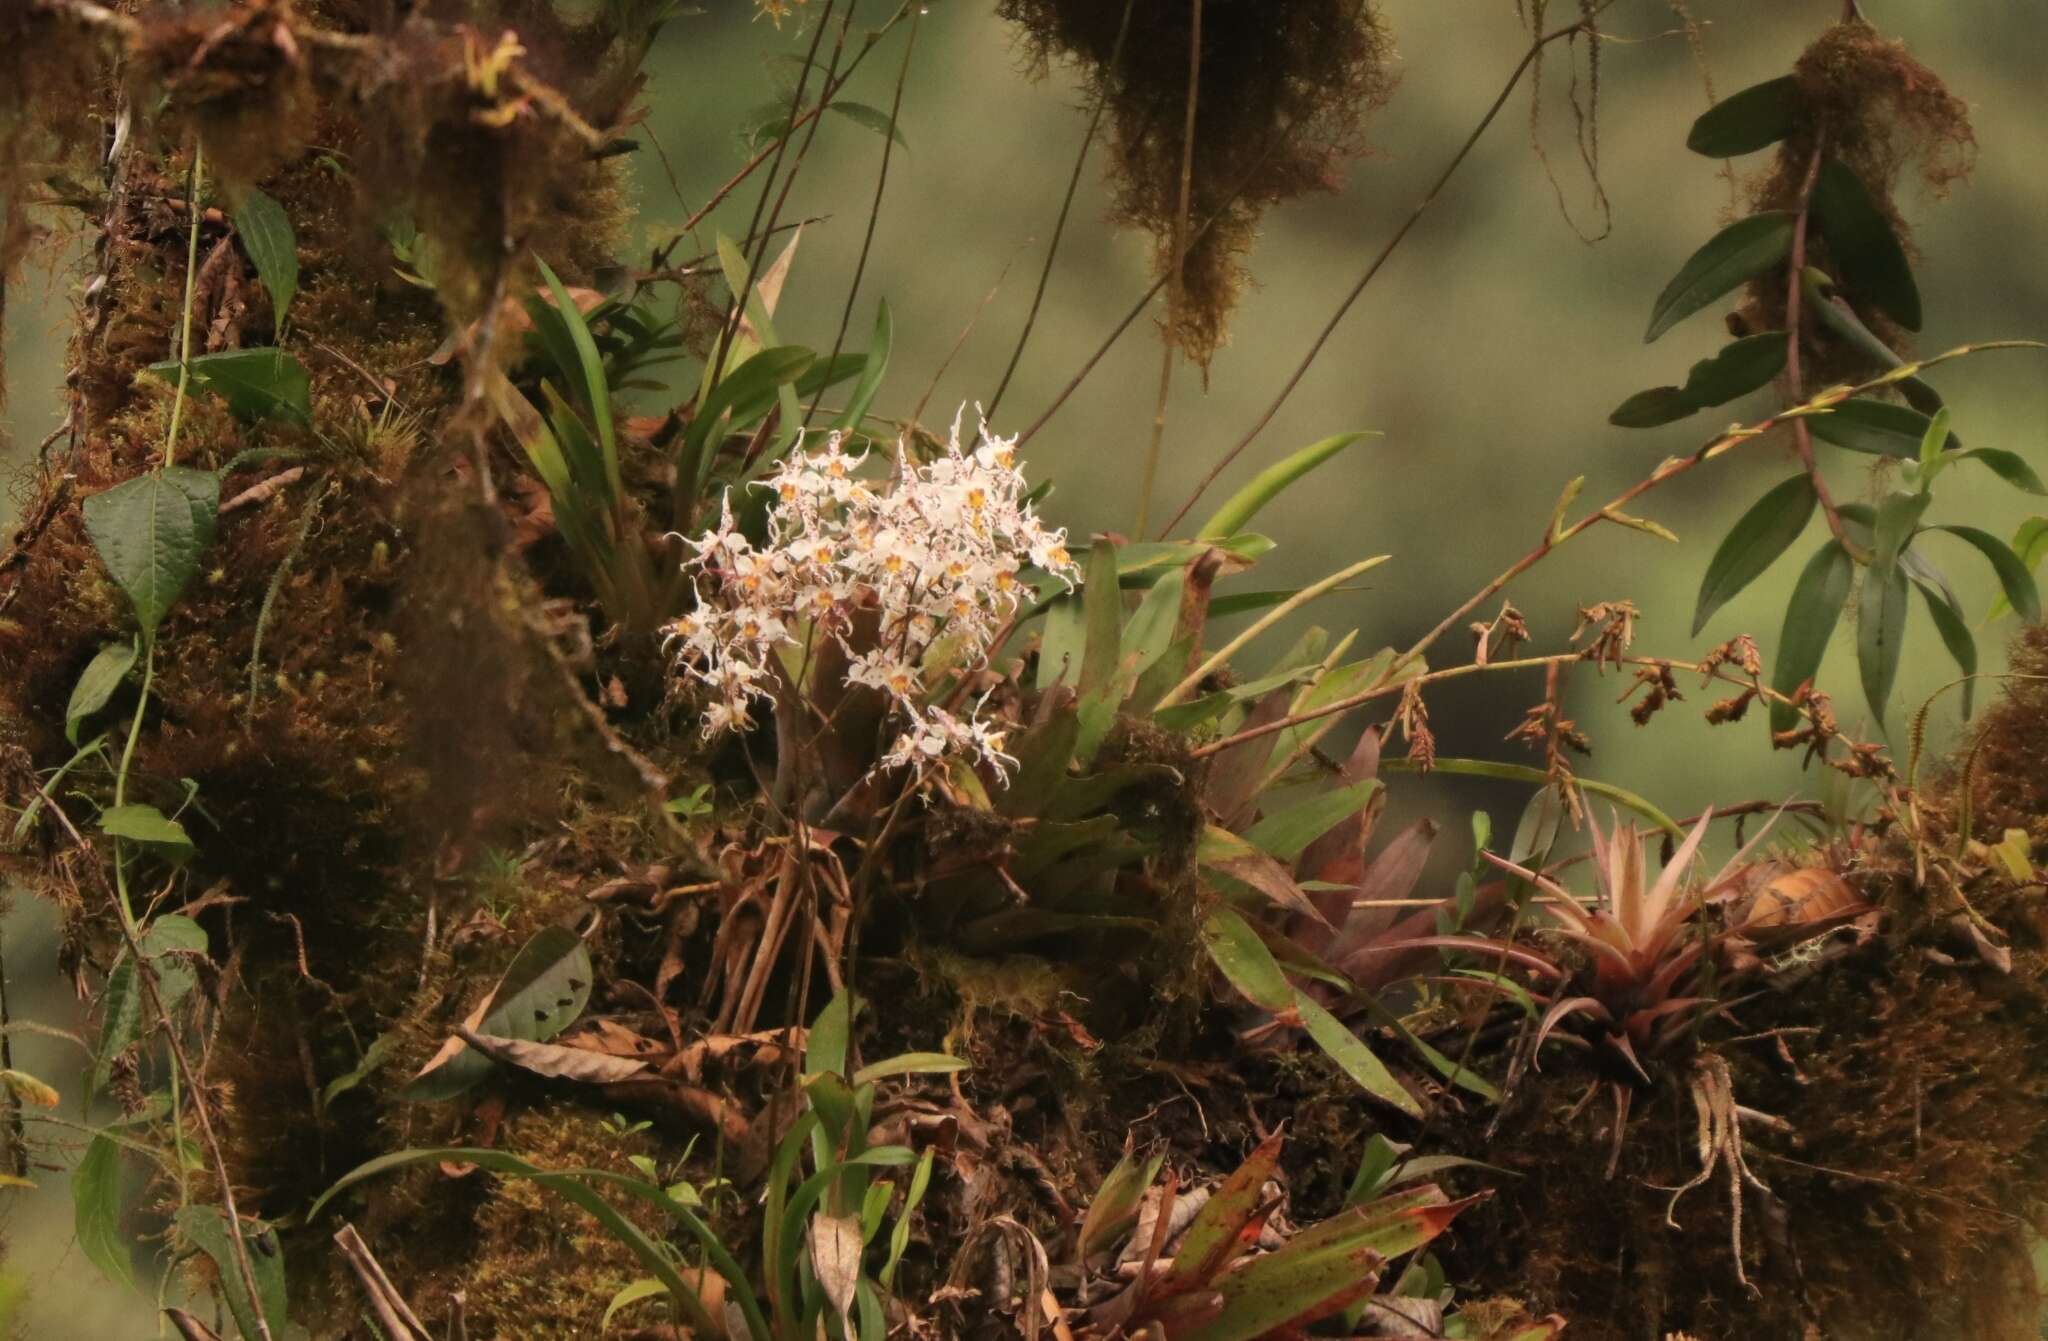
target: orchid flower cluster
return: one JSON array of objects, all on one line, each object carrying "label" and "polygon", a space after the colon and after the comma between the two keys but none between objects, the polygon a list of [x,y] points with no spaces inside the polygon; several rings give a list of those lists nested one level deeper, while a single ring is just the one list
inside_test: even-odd
[{"label": "orchid flower cluster", "polygon": [[[925,655],[942,636],[956,648],[963,664],[980,665],[1026,589],[1019,574],[1027,563],[1070,585],[1075,567],[1062,530],[1045,528],[1028,503],[1013,439],[994,437],[983,421],[971,450],[963,446],[958,415],[943,453],[927,464],[912,464],[899,443],[893,477],[885,482],[862,480],[857,473],[869,454],[846,452],[845,434],[832,432],[822,452],[793,452],[770,477],[752,486],[773,491],[766,542],[758,547],[736,528],[728,493],[718,526],[688,543],[693,553],[682,565],[696,587],[697,607],[665,630],[683,673],[712,691],[703,719],[705,735],[749,727],[755,702],[771,702],[789,677],[775,662],[784,648],[800,648],[810,664],[818,637],[834,637],[849,659],[844,682],[886,692],[904,724],[880,766],[922,769],[960,757],[986,765],[1004,777],[1015,761],[1002,751],[1003,735],[973,713],[959,715],[923,701]],[[872,646],[854,646],[855,613],[871,608],[876,618]]]}]

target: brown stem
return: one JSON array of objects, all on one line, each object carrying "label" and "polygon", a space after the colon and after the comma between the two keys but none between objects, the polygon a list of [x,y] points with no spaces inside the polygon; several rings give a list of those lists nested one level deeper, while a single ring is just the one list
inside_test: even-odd
[{"label": "brown stem", "polygon": [[1171,234],[1167,323],[1162,341],[1161,367],[1151,434],[1143,466],[1133,535],[1141,538],[1145,534],[1164,436],[1168,404],[1185,303],[1185,269],[1202,51],[1202,0],[1193,0],[1178,202]]},{"label": "brown stem", "polygon": [[[1796,403],[1804,398],[1801,356],[1802,297],[1812,194],[1824,156],[1825,136],[1819,133],[1798,194],[1789,261],[1785,314],[1787,350],[1786,373],[1790,398]],[[1810,432],[1802,418],[1792,422],[1793,435],[1800,462],[1811,483],[1833,537],[1846,551],[1855,552],[1844,532],[1840,515],[1817,463]]]},{"label": "brown stem", "polygon": [[1491,104],[1439,177],[1377,254],[1315,338],[1304,357],[1250,430],[1205,473],[1185,502],[1161,530],[1162,536],[1172,531],[1217,478],[1256,440],[1289,398],[1346,315],[1425,212],[1432,206],[1487,130],[1534,61],[1550,43],[1585,30],[1591,20],[1583,19],[1539,37],[1530,45]]}]

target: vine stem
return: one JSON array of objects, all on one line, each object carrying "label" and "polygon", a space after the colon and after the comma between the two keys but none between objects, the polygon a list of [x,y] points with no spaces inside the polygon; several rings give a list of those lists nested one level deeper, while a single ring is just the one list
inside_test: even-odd
[{"label": "vine stem", "polygon": [[198,260],[197,256],[200,231],[204,215],[199,195],[203,180],[203,146],[195,140],[188,198],[191,220],[188,237],[187,271],[185,276],[179,349],[179,376],[165,446],[164,467],[169,468],[175,464],[175,455],[189,383],[190,346]]},{"label": "vine stem", "polygon": [[[1796,402],[1804,398],[1801,358],[1802,293],[1813,192],[1824,156],[1825,134],[1819,133],[1798,193],[1789,260],[1785,311],[1786,333],[1786,373],[1790,398]],[[1841,518],[1817,462],[1810,431],[1803,419],[1793,420],[1792,431],[1799,460],[1808,477],[1834,539],[1850,554],[1858,552],[1845,535]]]},{"label": "vine stem", "polygon": [[1171,234],[1167,319],[1162,346],[1160,374],[1151,434],[1143,464],[1133,535],[1142,537],[1146,529],[1164,437],[1171,384],[1180,341],[1185,302],[1185,272],[1202,53],[1203,0],[1192,0],[1192,18],[1177,210]]},{"label": "vine stem", "polygon": [[1160,530],[1161,537],[1171,532],[1215,481],[1263,432],[1297,387],[1355,303],[1427,211],[1435,203],[1495,119],[1534,62],[1550,44],[1586,30],[1592,19],[1585,18],[1538,37],[1531,43],[1488,108],[1424,196],[1378,252],[1316,336],[1303,358],[1252,427],[1203,475],[1188,498]]}]

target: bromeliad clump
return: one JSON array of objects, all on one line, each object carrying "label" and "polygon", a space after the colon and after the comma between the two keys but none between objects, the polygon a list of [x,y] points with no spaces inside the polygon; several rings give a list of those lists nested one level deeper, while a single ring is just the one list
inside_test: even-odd
[{"label": "bromeliad clump", "polygon": [[[843,451],[844,435],[832,433],[823,452],[792,454],[774,475],[755,486],[772,492],[764,543],[757,546],[742,532],[728,495],[719,525],[689,543],[695,554],[683,566],[697,587],[697,608],[668,627],[683,672],[713,692],[702,718],[705,735],[750,727],[753,704],[777,702],[831,641],[845,659],[840,685],[885,693],[903,727],[881,765],[926,767],[954,757],[975,760],[1002,774],[1015,762],[1002,751],[1002,732],[923,700],[926,658],[943,638],[953,665],[983,665],[1025,588],[1020,576],[1027,563],[1072,587],[1064,530],[1045,528],[1028,501],[1013,439],[994,437],[983,422],[972,450],[962,446],[958,416],[942,455],[925,464],[912,464],[899,449],[894,480],[882,486],[857,476],[868,455]],[[800,666],[786,665],[783,651],[794,650]]]}]

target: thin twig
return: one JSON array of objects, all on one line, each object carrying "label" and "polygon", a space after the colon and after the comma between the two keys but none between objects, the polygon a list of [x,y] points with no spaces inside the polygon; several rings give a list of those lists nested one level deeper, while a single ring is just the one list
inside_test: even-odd
[{"label": "thin twig", "polygon": [[1109,83],[1119,66],[1136,0],[1126,0],[1116,39],[1107,65],[1102,72],[1103,88],[1096,100],[1089,124],[1076,157],[1049,242],[1033,298],[1006,369],[987,407],[987,416],[992,421],[1017,368],[1033,330],[1047,289],[1064,231],[1086,162],[1097,135],[1109,101]]},{"label": "thin twig", "polygon": [[1133,535],[1141,538],[1145,534],[1164,436],[1172,378],[1180,342],[1185,296],[1185,269],[1202,52],[1202,0],[1192,0],[1192,12],[1187,95],[1185,107],[1178,203],[1171,233],[1167,321],[1163,332],[1161,366],[1151,435],[1143,465]]},{"label": "thin twig", "polygon": [[[924,9],[920,7],[914,14],[893,95],[874,195],[862,243],[835,338],[824,367],[830,369],[841,353],[874,241],[894,147],[897,137],[903,95]],[[815,416],[827,388],[822,381],[804,417],[806,425]]]},{"label": "thin twig", "polygon": [[1348,312],[1428,209],[1432,206],[1497,116],[1529,68],[1550,43],[1585,30],[1589,21],[1585,18],[1536,39],[1527,50],[1496,97],[1439,177],[1377,254],[1311,343],[1310,348],[1257,421],[1200,479],[1191,494],[1162,529],[1161,534],[1170,533],[1218,477],[1255,441],[1290,397]]}]

